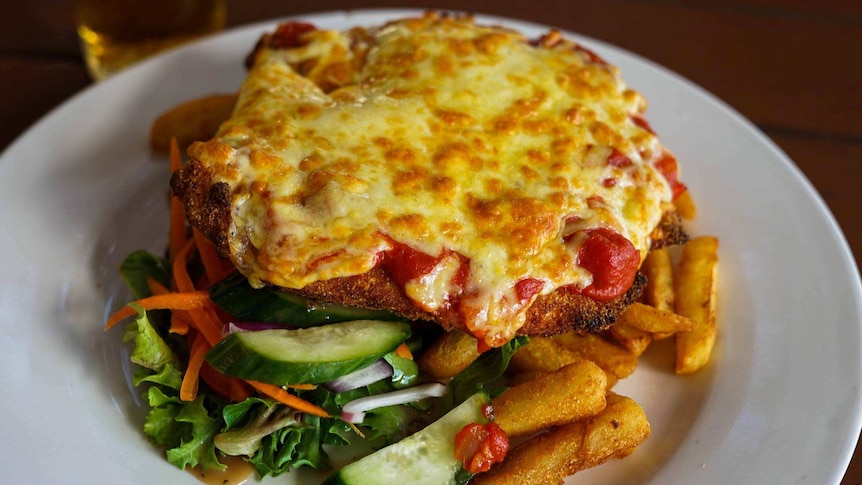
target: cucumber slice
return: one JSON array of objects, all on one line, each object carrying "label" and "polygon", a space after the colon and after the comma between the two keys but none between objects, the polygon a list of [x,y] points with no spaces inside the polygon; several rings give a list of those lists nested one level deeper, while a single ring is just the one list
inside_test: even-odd
[{"label": "cucumber slice", "polygon": [[472,396],[438,420],[420,431],[396,443],[375,452],[344,467],[326,480],[322,485],[386,485],[399,483],[421,485],[443,485],[456,483],[456,474],[463,468],[463,463],[454,456],[455,435],[465,426],[471,423],[485,424],[489,422],[482,409],[490,403],[490,397],[483,391]]},{"label": "cucumber slice", "polygon": [[271,287],[256,289],[251,286],[243,275],[237,273],[227,277],[211,287],[209,293],[214,303],[239,321],[284,323],[297,327],[308,327],[331,323],[354,320],[381,320],[386,321],[405,320],[399,316],[386,310],[371,310],[318,301]]},{"label": "cucumber slice", "polygon": [[291,330],[277,329],[234,333],[223,339],[207,353],[206,360],[215,368],[226,375],[280,385],[304,383],[323,383],[365,367],[395,349],[411,335],[411,328],[407,323],[366,320],[358,320],[302,329]]}]

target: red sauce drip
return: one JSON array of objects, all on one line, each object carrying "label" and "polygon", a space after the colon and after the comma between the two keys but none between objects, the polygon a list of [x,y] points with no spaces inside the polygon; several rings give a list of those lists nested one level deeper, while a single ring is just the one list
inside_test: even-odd
[{"label": "red sauce drip", "polygon": [[681,194],[687,190],[686,186],[678,180],[678,164],[675,158],[669,152],[663,152],[662,154],[654,163],[655,168],[665,177],[671,188],[674,200]]},{"label": "red sauce drip", "polygon": [[459,266],[451,281],[450,291],[443,306],[440,310],[458,308],[460,299],[464,292],[470,273],[470,263],[469,259],[457,253],[450,251],[444,251],[438,256],[432,256],[426,253],[414,249],[407,245],[396,241],[392,241],[392,249],[377,255],[378,262],[397,284],[403,287],[409,282],[429,274],[444,258],[456,255],[459,261]]},{"label": "red sauce drip", "polygon": [[302,36],[307,33],[316,30],[315,26],[309,23],[301,22],[287,22],[279,25],[269,41],[271,47],[275,49],[286,49],[300,46],[305,44],[301,40]]},{"label": "red sauce drip", "polygon": [[519,302],[519,303],[523,304],[527,302],[544,288],[545,282],[541,280],[533,278],[524,278],[515,283],[514,289]]},{"label": "red sauce drip", "polygon": [[607,161],[608,165],[620,168],[629,166],[633,163],[630,158],[625,155],[615,148],[612,148],[612,153],[608,156]]},{"label": "red sauce drip", "polygon": [[580,248],[577,256],[578,264],[592,273],[593,279],[592,283],[580,291],[583,295],[598,301],[609,301],[622,295],[631,287],[640,263],[640,254],[630,241],[617,232],[606,228],[597,228],[587,231],[587,237]]},{"label": "red sauce drip", "polygon": [[492,422],[484,425],[473,423],[467,425],[455,436],[455,457],[464,463],[464,468],[470,473],[474,474],[488,471],[494,463],[500,462],[504,459],[509,447],[508,436],[497,423]]},{"label": "red sauce drip", "polygon": [[611,177],[602,180],[602,185],[606,187],[612,187],[618,184],[618,179]]},{"label": "red sauce drip", "polygon": [[410,281],[430,273],[439,263],[442,259],[443,255],[435,257],[414,249],[404,244],[395,242],[392,249],[388,251],[383,255],[382,262],[384,268],[399,285],[403,286]]},{"label": "red sauce drip", "polygon": [[484,340],[483,336],[478,335],[474,335],[477,339],[477,352],[480,354],[484,353],[494,348],[491,346]]},{"label": "red sauce drip", "polygon": [[460,265],[458,271],[453,279],[453,283],[459,290],[459,294],[462,292],[466,285],[468,278],[470,274],[470,260],[462,255],[458,254],[460,261]]},{"label": "red sauce drip", "polygon": [[648,123],[645,118],[637,115],[632,115],[631,118],[634,123],[640,127],[653,134],[655,134],[655,132]]}]

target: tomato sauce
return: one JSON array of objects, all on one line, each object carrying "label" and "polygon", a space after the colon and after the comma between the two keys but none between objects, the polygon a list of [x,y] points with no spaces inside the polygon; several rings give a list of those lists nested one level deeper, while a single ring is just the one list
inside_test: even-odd
[{"label": "tomato sauce", "polygon": [[668,182],[671,188],[674,200],[680,195],[687,190],[687,187],[678,180],[678,164],[675,158],[669,152],[664,152],[654,163],[655,168],[663,175]]},{"label": "tomato sauce", "polygon": [[474,474],[488,471],[494,463],[501,462],[505,458],[509,445],[508,437],[499,425],[492,422],[484,425],[476,423],[467,424],[455,437],[455,457],[464,463],[464,467],[469,473]]},{"label": "tomato sauce", "polygon": [[608,301],[623,295],[632,285],[640,263],[640,255],[638,251],[630,241],[617,232],[607,228],[598,228],[587,231],[587,236],[577,254],[578,264],[592,273],[593,279],[592,283],[579,291],[584,295],[598,301]]},{"label": "tomato sauce", "polygon": [[611,166],[620,168],[632,165],[632,160],[627,156],[615,148],[612,148],[611,154],[608,156],[607,161],[608,165]]},{"label": "tomato sauce", "polygon": [[541,280],[533,278],[524,278],[517,282],[514,287],[516,295],[520,304],[525,304],[535,295],[539,293],[544,288],[545,282]]},{"label": "tomato sauce", "polygon": [[414,249],[404,244],[395,242],[392,249],[384,253],[382,263],[385,269],[389,274],[399,285],[403,286],[410,281],[418,278],[431,272],[440,262],[443,258],[443,254],[435,257]]},{"label": "tomato sauce", "polygon": [[301,22],[287,22],[279,25],[269,41],[271,47],[277,49],[284,49],[296,47],[303,45],[300,39],[306,33],[316,30],[315,26],[309,23]]}]

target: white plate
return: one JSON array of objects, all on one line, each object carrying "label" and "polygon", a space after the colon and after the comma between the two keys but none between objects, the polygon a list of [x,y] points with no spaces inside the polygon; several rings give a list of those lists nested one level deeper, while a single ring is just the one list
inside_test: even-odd
[{"label": "white plate", "polygon": [[[694,193],[700,212],[691,232],[720,237],[720,333],[712,365],[694,377],[676,377],[660,345],[617,390],[635,398],[645,409],[653,427],[652,437],[631,456],[580,474],[569,483],[697,483],[701,485],[734,483],[839,484],[860,430],[860,328],[862,300],[858,270],[842,234],[820,198],[788,158],[747,121],[704,91],[661,67],[599,41],[573,36],[621,68],[625,80],[650,100],[649,121],[681,161],[683,178]],[[43,119],[0,157],[0,249],[3,277],[0,287],[0,435],[4,442],[0,463],[4,483],[198,483],[167,463],[140,431],[144,413],[138,391],[128,385],[129,366],[119,330],[102,333],[104,317],[127,297],[115,270],[126,253],[141,248],[159,252],[166,244],[168,164],[148,151],[148,127],[156,115],[176,103],[211,92],[233,92],[244,77],[242,59],[261,34],[274,26],[269,23],[239,29],[147,61],[81,93]],[[416,12],[388,10],[303,16],[324,29],[370,24]],[[479,20],[504,23],[535,37],[548,28],[516,21],[479,16]],[[293,473],[267,483],[293,483],[301,480]]]}]

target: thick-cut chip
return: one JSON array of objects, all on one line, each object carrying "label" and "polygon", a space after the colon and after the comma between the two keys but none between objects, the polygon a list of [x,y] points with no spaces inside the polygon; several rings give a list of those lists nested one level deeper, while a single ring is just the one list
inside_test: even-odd
[{"label": "thick-cut chip", "polygon": [[702,368],[709,360],[717,335],[716,312],[716,293],[717,287],[718,241],[715,237],[703,236],[692,240],[685,245],[678,266],[676,276],[676,312],[693,320],[696,324],[691,331],[676,333],[676,358],[675,371],[679,374],[690,374]]},{"label": "thick-cut chip", "polygon": [[610,459],[627,455],[650,435],[650,426],[642,409],[633,399],[609,393],[605,409],[595,416],[556,428],[532,438],[509,452],[505,460],[491,469],[488,473],[479,474],[469,483],[481,485],[497,484],[540,485],[562,484],[565,477],[582,470],[596,466]]},{"label": "thick-cut chip", "polygon": [[601,368],[618,379],[622,379],[632,374],[636,368],[638,363],[637,356],[626,349],[595,334],[580,335],[572,332],[550,337],[556,342],[562,345],[568,350],[583,358],[593,361]]},{"label": "thick-cut chip", "polygon": [[509,371],[515,373],[538,372],[552,372],[565,366],[583,359],[576,353],[548,337],[531,337],[528,345],[521,347],[512,357],[508,366]]},{"label": "thick-cut chip", "polygon": [[596,414],[605,407],[605,395],[607,391],[607,378],[605,372],[590,361],[582,360],[538,377],[534,380],[521,383],[508,389],[492,401],[496,423],[511,437],[527,436],[550,427],[564,424]]},{"label": "thick-cut chip", "polygon": [[619,321],[608,330],[608,334],[617,342],[633,354],[639,356],[643,353],[652,341],[652,334]]},{"label": "thick-cut chip", "polygon": [[[646,303],[660,310],[667,311],[674,311],[673,265],[669,251],[665,248],[651,250],[647,255],[641,267],[641,271],[647,279],[647,284],[644,290],[643,299]],[[666,338],[673,334],[667,333],[653,333],[653,339],[661,340]]]},{"label": "thick-cut chip", "polygon": [[453,377],[465,369],[480,356],[477,339],[459,330],[452,330],[443,334],[426,350],[418,357],[417,362],[422,372],[433,378],[442,380]]},{"label": "thick-cut chip", "polygon": [[670,255],[668,249],[654,249],[648,253],[643,263],[641,271],[647,278],[647,284],[644,291],[644,299],[646,303],[660,310],[667,311],[674,311],[673,267]]},{"label": "thick-cut chip", "polygon": [[691,319],[672,312],[660,310],[651,306],[635,302],[622,313],[618,319],[618,323],[622,323],[647,332],[654,333],[666,333],[670,334],[683,331],[688,331],[694,328],[696,323]]},{"label": "thick-cut chip", "polygon": [[176,138],[180,147],[184,149],[196,141],[204,141],[213,137],[222,123],[230,117],[236,103],[237,94],[214,94],[185,102],[174,107],[159,116],[151,126],[150,143],[153,149],[162,152],[167,152],[169,147],[171,138]]},{"label": "thick-cut chip", "polygon": [[682,218],[687,219],[695,219],[697,214],[696,206],[692,197],[690,191],[686,190],[679,195],[674,201],[674,205]]}]

